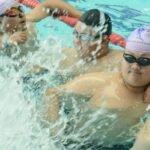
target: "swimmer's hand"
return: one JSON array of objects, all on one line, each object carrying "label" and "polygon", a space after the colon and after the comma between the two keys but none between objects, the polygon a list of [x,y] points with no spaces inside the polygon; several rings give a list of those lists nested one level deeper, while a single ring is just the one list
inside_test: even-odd
[{"label": "swimmer's hand", "polygon": [[16,32],[9,36],[7,43],[8,42],[10,46],[13,46],[18,44],[22,44],[26,42],[27,40],[27,32],[17,31],[19,32]]},{"label": "swimmer's hand", "polygon": [[144,96],[144,102],[146,103],[150,103],[150,85],[146,90]]}]

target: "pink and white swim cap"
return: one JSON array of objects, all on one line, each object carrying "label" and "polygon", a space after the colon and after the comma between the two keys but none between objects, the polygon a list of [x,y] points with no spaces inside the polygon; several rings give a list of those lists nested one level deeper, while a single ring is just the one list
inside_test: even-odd
[{"label": "pink and white swim cap", "polygon": [[2,14],[8,9],[12,6],[18,2],[15,0],[0,0],[0,14]]},{"label": "pink and white swim cap", "polygon": [[125,48],[130,50],[132,51],[139,52],[150,53],[150,26],[144,26],[146,27],[141,27],[136,29],[132,32],[128,38],[126,45],[126,47]]}]

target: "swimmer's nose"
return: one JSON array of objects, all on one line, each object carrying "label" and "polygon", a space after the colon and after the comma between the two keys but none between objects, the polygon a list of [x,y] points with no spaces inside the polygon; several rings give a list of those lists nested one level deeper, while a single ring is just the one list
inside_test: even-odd
[{"label": "swimmer's nose", "polygon": [[141,71],[141,66],[137,63],[132,63],[131,66],[132,71],[140,74],[141,73],[140,69]]}]

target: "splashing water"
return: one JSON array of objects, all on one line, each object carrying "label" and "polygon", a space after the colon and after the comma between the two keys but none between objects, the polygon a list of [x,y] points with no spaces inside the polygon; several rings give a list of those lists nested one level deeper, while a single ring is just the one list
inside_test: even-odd
[{"label": "splashing water", "polygon": [[[0,149],[5,150],[43,150],[49,150],[50,146],[54,150],[56,149],[54,145],[49,136],[49,130],[42,128],[39,122],[39,116],[37,112],[37,102],[36,98],[32,95],[34,89],[30,90],[25,90],[25,86],[22,81],[22,77],[27,75],[27,69],[34,64],[38,64],[52,69],[51,70],[52,75],[57,66],[57,62],[53,63],[54,59],[59,60],[55,58],[54,52],[56,52],[56,48],[59,52],[59,46],[54,46],[48,47],[45,42],[39,51],[33,55],[28,55],[26,60],[30,60],[25,63],[25,64],[20,70],[16,71],[15,69],[13,60],[7,57],[3,56],[0,59],[1,60],[0,67],[1,72],[0,73],[0,102]],[[51,39],[52,43],[56,43],[55,39]],[[35,82],[39,81],[40,79],[35,78],[34,81]],[[50,55],[49,48],[51,48],[51,52],[54,55]],[[48,49],[43,49],[46,47]],[[43,57],[45,53],[45,58]],[[58,52],[57,55],[59,58]],[[58,44],[58,39],[57,42]],[[49,56],[48,54],[49,51]]]},{"label": "splashing water", "polygon": [[[88,111],[84,106],[87,99],[87,97],[78,96],[73,94],[70,96],[62,99],[62,106],[60,111],[61,117],[56,124],[47,124],[50,126],[48,128],[44,128],[41,124],[42,120],[39,115],[38,110],[41,105],[41,96],[45,90],[47,86],[56,86],[52,76],[56,77],[56,72],[59,65],[60,61],[63,57],[61,53],[62,44],[61,41],[53,37],[51,37],[46,40],[40,44],[38,51],[33,54],[27,56],[25,65],[17,72],[14,67],[15,62],[8,58],[4,56],[0,58],[0,122],[0,150],[65,150],[80,149],[81,145],[89,144],[88,141],[92,140],[95,145],[94,140],[100,139],[98,144],[103,144],[106,138],[112,130],[114,126],[118,129],[118,133],[114,133],[114,135],[117,135],[117,140],[121,138],[127,132],[125,131],[120,132],[115,119],[118,117],[115,113],[109,112],[102,108],[98,111],[96,113]],[[28,70],[35,64],[50,70],[48,74],[43,74],[40,76],[29,76]],[[121,24],[123,28],[122,22],[123,14],[120,18],[121,21],[118,24],[119,16],[116,20],[116,16],[112,14],[117,27],[120,29]],[[110,7],[113,10],[110,14],[114,11],[116,12],[116,8],[120,6],[112,5],[102,5],[101,4],[101,8],[105,9]],[[97,130],[100,135],[104,135],[100,138],[96,135]],[[123,29],[131,28],[132,24]],[[46,81],[41,86],[41,80]],[[23,77],[25,77],[25,82],[22,82]],[[132,137],[127,140],[132,142]],[[67,100],[69,100],[71,104],[66,103]],[[133,23],[142,22],[137,20]],[[84,116],[85,113],[89,114],[91,115]],[[55,132],[55,128],[60,130]],[[80,103],[76,102],[80,99]],[[111,143],[111,139],[107,142]],[[121,7],[122,10],[125,7]],[[35,90],[39,88],[39,91]],[[131,132],[134,132],[134,128]],[[108,129],[106,133],[106,128]],[[100,7],[98,4],[97,7]]]}]

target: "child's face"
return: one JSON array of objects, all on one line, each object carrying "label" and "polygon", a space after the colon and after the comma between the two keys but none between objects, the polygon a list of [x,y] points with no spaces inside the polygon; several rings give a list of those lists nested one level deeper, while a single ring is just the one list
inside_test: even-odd
[{"label": "child's face", "polygon": [[13,33],[17,31],[22,31],[26,29],[26,21],[25,16],[23,12],[20,8],[22,7],[18,6],[14,6],[16,7],[12,7],[3,14],[1,16],[1,23],[3,24],[3,28],[4,32],[11,32]]}]

